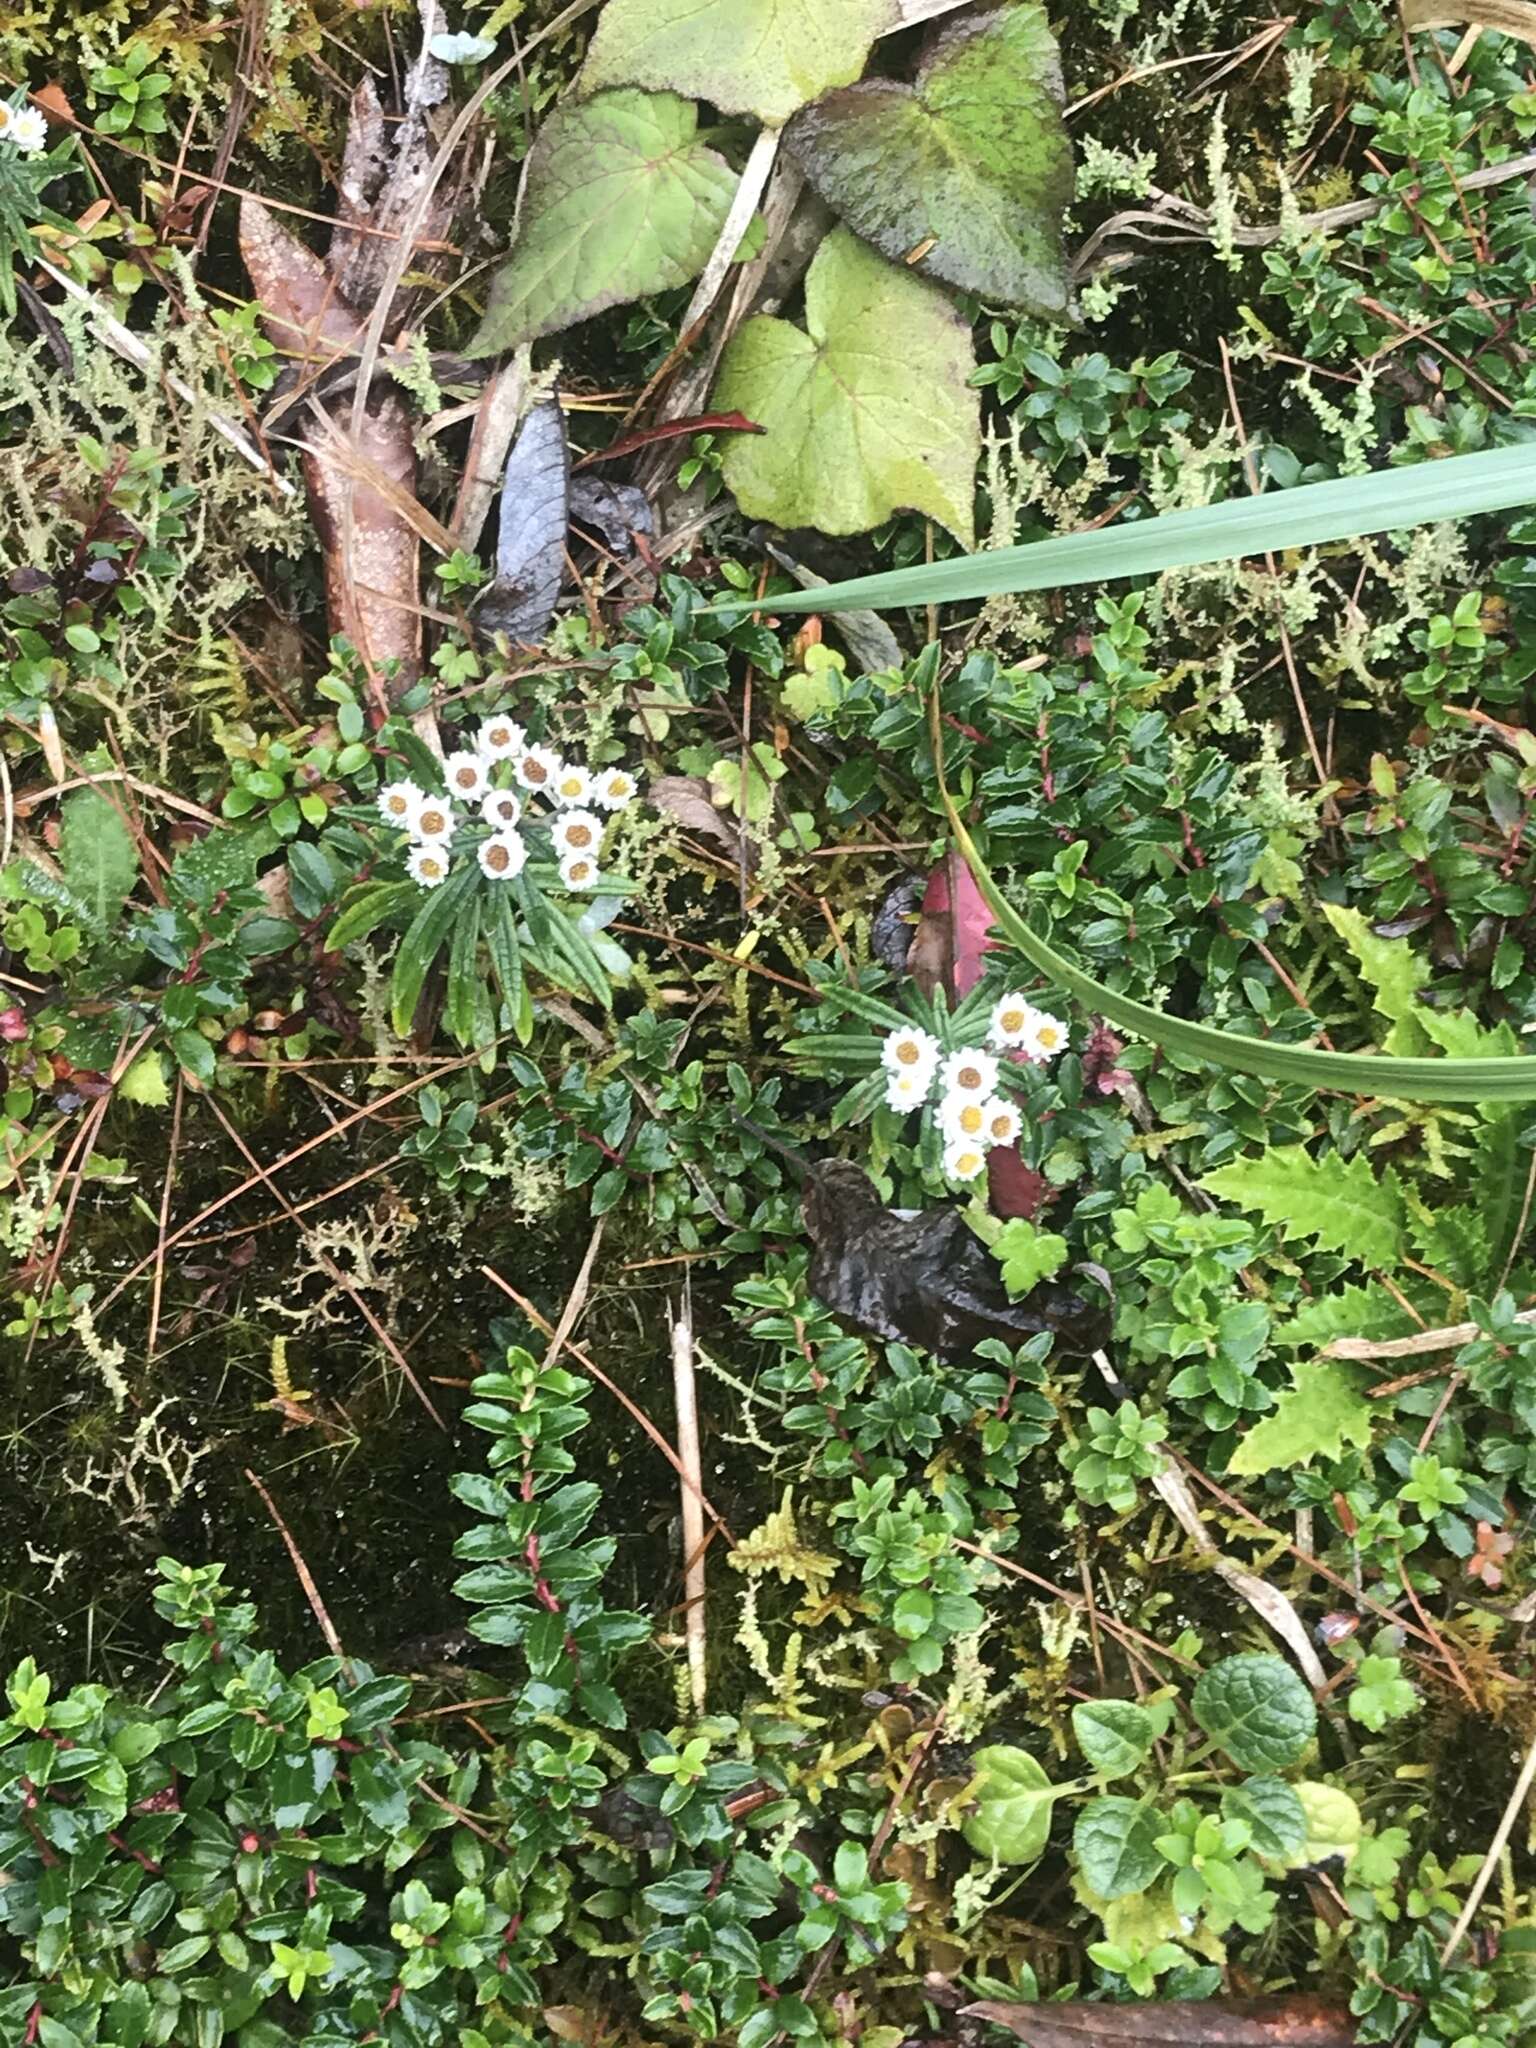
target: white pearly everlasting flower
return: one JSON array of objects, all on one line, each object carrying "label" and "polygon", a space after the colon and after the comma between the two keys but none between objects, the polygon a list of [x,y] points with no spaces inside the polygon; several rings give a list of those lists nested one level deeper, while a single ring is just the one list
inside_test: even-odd
[{"label": "white pearly everlasting flower", "polygon": [[562,764],[555,777],[552,790],[555,801],[562,806],[582,806],[591,800],[591,778],[585,768],[575,763],[566,762]]},{"label": "white pearly everlasting flower", "polygon": [[612,768],[601,771],[593,778],[592,801],[602,808],[616,812],[626,807],[637,795],[638,787],[635,777],[626,770]]},{"label": "white pearly everlasting flower", "polygon": [[558,755],[550,748],[540,745],[530,745],[515,757],[514,771],[517,782],[528,791],[540,794],[552,794],[554,782],[563,765]]},{"label": "white pearly everlasting flower", "polygon": [[416,816],[424,799],[424,792],[411,780],[401,780],[387,785],[380,790],[377,800],[378,811],[386,823],[407,830],[413,829]]},{"label": "white pearly everlasting flower", "polygon": [[1047,1013],[1036,1010],[1032,1014],[1029,1029],[1021,1047],[1032,1059],[1049,1062],[1068,1048],[1068,1030],[1066,1024]]},{"label": "white pearly everlasting flower", "polygon": [[599,880],[599,872],[596,860],[588,856],[573,853],[561,861],[559,870],[561,882],[566,888],[584,891],[593,888]]},{"label": "white pearly everlasting flower", "polygon": [[456,822],[448,799],[432,796],[423,796],[417,806],[410,828],[416,838],[426,842],[439,841],[445,844],[452,839]]},{"label": "white pearly everlasting flower", "polygon": [[890,1108],[903,1112],[919,1108],[926,1102],[931,1085],[932,1069],[918,1070],[887,1069],[885,1102]]},{"label": "white pearly everlasting flower", "polygon": [[517,825],[522,815],[522,803],[516,792],[509,790],[491,790],[483,799],[480,806],[480,814],[484,821],[497,831],[508,830]]},{"label": "white pearly everlasting flower", "polygon": [[34,154],[45,150],[47,142],[47,122],[42,112],[30,105],[13,110],[6,139],[10,140],[18,150],[25,154]]},{"label": "white pearly everlasting flower", "polygon": [[1035,1012],[1033,1007],[1021,992],[1008,992],[1003,995],[993,1008],[987,1034],[989,1043],[999,1049],[1015,1049],[1023,1045]]},{"label": "white pearly everlasting flower", "polygon": [[457,801],[468,804],[478,803],[487,790],[489,781],[486,760],[476,752],[465,749],[448,754],[444,764],[444,778],[450,795]]},{"label": "white pearly everlasting flower", "polygon": [[995,1092],[998,1079],[998,1062],[994,1056],[978,1048],[964,1047],[946,1057],[939,1070],[940,1084],[945,1095],[965,1095],[985,1099]]},{"label": "white pearly everlasting flower", "polygon": [[480,845],[477,851],[477,859],[482,872],[489,878],[495,880],[509,880],[521,871],[527,858],[527,848],[515,831],[507,830],[494,834]]},{"label": "white pearly everlasting flower", "polygon": [[988,1145],[1007,1146],[1016,1144],[1021,1131],[1021,1119],[1017,1107],[1008,1099],[1000,1095],[994,1095],[982,1106],[983,1134]]},{"label": "white pearly everlasting flower", "polygon": [[412,851],[407,862],[407,870],[411,878],[423,888],[430,889],[441,885],[447,878],[449,871],[449,856],[446,844],[440,841],[429,841],[418,845]]},{"label": "white pearly everlasting flower", "polygon": [[603,825],[596,815],[588,811],[570,810],[556,817],[551,828],[551,837],[559,855],[578,854],[594,856],[600,851],[603,835]]},{"label": "white pearly everlasting flower", "polygon": [[475,750],[487,761],[513,760],[524,751],[527,743],[523,727],[509,717],[497,716],[483,722],[475,735]]},{"label": "white pearly everlasting flower", "polygon": [[986,1145],[985,1104],[975,1095],[949,1094],[943,1097],[938,1105],[937,1118],[941,1132],[947,1141]]},{"label": "white pearly everlasting flower", "polygon": [[941,1051],[939,1043],[931,1034],[917,1027],[907,1026],[887,1034],[881,1046],[881,1062],[887,1072],[920,1075],[924,1084],[924,1095],[937,1067]]},{"label": "white pearly everlasting flower", "polygon": [[946,1146],[943,1157],[943,1170],[949,1179],[961,1182],[973,1181],[983,1170],[985,1163],[985,1151],[982,1146],[965,1139],[955,1139]]}]

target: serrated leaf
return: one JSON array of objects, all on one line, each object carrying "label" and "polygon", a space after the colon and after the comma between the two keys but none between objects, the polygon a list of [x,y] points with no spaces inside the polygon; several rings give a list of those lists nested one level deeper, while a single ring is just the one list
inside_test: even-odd
[{"label": "serrated leaf", "polygon": [[1060,319],[1068,307],[1069,281],[1061,224],[1073,191],[1072,149],[1063,119],[1060,57],[1043,9],[1032,3],[962,17],[937,33],[913,85],[875,77],[827,94],[794,116],[784,138],[812,185],[855,231],[890,258],[995,303],[1019,306],[1044,319]]},{"label": "serrated leaf", "polygon": [[1025,1296],[1042,1281],[1053,1277],[1067,1261],[1071,1251],[1067,1241],[1059,1235],[1039,1228],[1030,1220],[1014,1217],[1000,1231],[992,1246],[993,1254],[1001,1264],[1004,1283],[1013,1299]]},{"label": "serrated leaf", "polygon": [[686,283],[702,271],[723,226],[737,182],[727,162],[697,139],[697,111],[689,101],[669,92],[616,91],[562,107],[547,119],[527,160],[513,248],[493,281],[486,314],[469,347],[470,355],[494,354],[586,319],[609,307]]},{"label": "serrated leaf", "polygon": [[821,93],[859,78],[875,36],[899,23],[894,0],[726,0],[611,0],[603,10],[580,80],[586,89],[628,84],[667,89],[709,101],[726,112],[752,114],[774,127]]},{"label": "serrated leaf", "polygon": [[1374,1282],[1363,1286],[1347,1284],[1302,1305],[1274,1329],[1274,1341],[1280,1345],[1320,1349],[1336,1338],[1346,1336],[1381,1340],[1409,1334],[1421,1326],[1404,1308],[1400,1299],[1383,1285]]},{"label": "serrated leaf", "polygon": [[1160,1824],[1142,1803],[1119,1795],[1091,1799],[1079,1812],[1074,1828],[1073,1847],[1082,1875],[1098,1897],[1109,1902],[1144,1890],[1167,1868],[1155,1844]]},{"label": "serrated leaf", "polygon": [[102,932],[118,922],[140,870],[134,837],[118,805],[101,790],[87,787],[71,792],[61,807],[60,864],[67,887],[94,929]]},{"label": "serrated leaf", "polygon": [[1397,1264],[1402,1252],[1406,1213],[1400,1184],[1390,1168],[1378,1178],[1371,1162],[1363,1152],[1346,1161],[1333,1152],[1314,1160],[1300,1145],[1270,1148],[1256,1157],[1242,1158],[1202,1178],[1201,1187],[1245,1209],[1258,1211],[1268,1225],[1279,1229],[1283,1242],[1309,1241],[1320,1250],[1340,1250],[1361,1263],[1383,1270]]},{"label": "serrated leaf", "polygon": [[1278,1395],[1274,1410],[1248,1430],[1236,1448],[1226,1469],[1231,1475],[1250,1476],[1307,1465],[1315,1456],[1339,1458],[1347,1442],[1362,1450],[1370,1445],[1373,1411],[1359,1370],[1339,1361],[1317,1360],[1298,1363],[1293,1369],[1293,1388]]},{"label": "serrated leaf", "polygon": [[1203,1674],[1195,1687],[1191,1703],[1195,1719],[1231,1760],[1246,1770],[1268,1772],[1297,1762],[1316,1734],[1316,1706],[1305,1684],[1283,1660],[1258,1652],[1227,1657]]},{"label": "serrated leaf", "polygon": [[1072,1710],[1073,1733],[1086,1760],[1098,1774],[1114,1778],[1134,1770],[1150,1751],[1155,1733],[1153,1719],[1146,1709],[1130,1701],[1103,1699],[1077,1703]]},{"label": "serrated leaf", "polygon": [[1350,1793],[1323,1781],[1300,1781],[1291,1786],[1303,1809],[1306,1825],[1306,1838],[1289,1859],[1290,1869],[1311,1867],[1337,1856],[1347,1863],[1353,1856],[1364,1832],[1361,1811]]},{"label": "serrated leaf", "polygon": [[1494,1274],[1502,1272],[1520,1225],[1520,1210],[1525,1174],[1516,1121],[1508,1112],[1488,1116],[1478,1134],[1473,1156],[1472,1187],[1489,1249],[1489,1271]]},{"label": "serrated leaf", "polygon": [[962,1830],[967,1843],[979,1854],[1005,1864],[1031,1864],[1043,1853],[1049,1834],[1053,1802],[1059,1795],[1038,1760],[1030,1753],[1013,1745],[995,1744],[977,1751],[972,1761],[978,1778],[975,1810],[966,1817]]},{"label": "serrated leaf", "polygon": [[967,386],[974,363],[970,329],[938,288],[887,262],[844,228],[825,239],[806,276],[805,329],[766,315],[746,321],[725,352],[713,400],[721,410],[740,409],[764,427],[762,435],[732,437],[721,472],[745,514],[785,527],[813,526],[830,535],[866,532],[902,508],[927,513],[969,545],[973,529],[974,472],[980,449],[978,394]]},{"label": "serrated leaf", "polygon": [[1362,912],[1352,907],[1324,902],[1320,906],[1325,918],[1348,947],[1361,974],[1373,991],[1373,1007],[1392,1027],[1383,1040],[1383,1050],[1406,1057],[1426,1054],[1430,1043],[1418,1024],[1419,994],[1429,977],[1429,969],[1406,940],[1385,940],[1374,934]]}]

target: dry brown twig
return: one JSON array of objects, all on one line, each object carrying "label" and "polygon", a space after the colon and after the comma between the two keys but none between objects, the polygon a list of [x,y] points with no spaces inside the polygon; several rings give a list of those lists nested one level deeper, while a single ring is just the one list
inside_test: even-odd
[{"label": "dry brown twig", "polygon": [[685,1286],[684,1302],[671,1330],[671,1349],[677,1428],[677,1449],[682,1468],[681,1511],[686,1640],[692,1704],[696,1714],[704,1714],[707,1694],[707,1665],[705,1557],[706,1543],[702,1505],[703,1493],[691,1303]]}]

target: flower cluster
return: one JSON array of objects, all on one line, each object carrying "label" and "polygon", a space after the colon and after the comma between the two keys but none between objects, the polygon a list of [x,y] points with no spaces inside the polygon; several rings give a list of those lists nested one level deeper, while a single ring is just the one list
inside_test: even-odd
[{"label": "flower cluster", "polygon": [[29,105],[16,105],[0,102],[0,143],[10,144],[19,153],[29,155],[41,152],[47,145],[47,122],[41,111]]},{"label": "flower cluster", "polygon": [[1022,995],[1009,992],[994,1006],[986,1037],[995,1051],[965,1045],[947,1054],[933,1034],[912,1026],[888,1034],[881,1048],[888,1106],[905,1111],[932,1104],[944,1144],[943,1167],[948,1178],[965,1183],[980,1175],[990,1148],[1017,1143],[1021,1121],[1016,1105],[999,1091],[999,1053],[1010,1053],[1042,1065],[1067,1048],[1067,1027],[1059,1020],[1035,1008]]},{"label": "flower cluster", "polygon": [[[492,880],[509,880],[520,873],[528,857],[528,845],[518,827],[540,826],[548,829],[563,886],[574,891],[591,890],[600,880],[598,858],[606,825],[599,813],[624,809],[638,793],[634,776],[615,767],[592,773],[542,744],[530,743],[521,725],[500,715],[483,722],[470,745],[449,754],[442,765],[446,795],[429,794],[409,779],[390,783],[379,792],[378,807],[385,821],[411,834],[407,871],[422,888],[434,888],[447,879],[454,837],[471,813],[491,829],[477,840],[476,857],[482,873]],[[548,816],[528,809],[540,799],[553,807]]]}]

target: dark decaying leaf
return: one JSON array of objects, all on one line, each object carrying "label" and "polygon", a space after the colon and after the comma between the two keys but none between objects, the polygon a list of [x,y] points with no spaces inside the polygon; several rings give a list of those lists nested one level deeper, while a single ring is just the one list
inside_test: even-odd
[{"label": "dark decaying leaf", "polygon": [[1085,1355],[1103,1346],[1109,1335],[1109,1313],[1058,1285],[1044,1284],[1019,1301],[1010,1301],[994,1260],[971,1231],[959,1209],[949,1206],[903,1216],[883,1206],[871,1180],[851,1162],[830,1161],[811,1170],[803,1196],[806,1223],[815,1247],[808,1276],[811,1291],[828,1309],[869,1333],[951,1358],[964,1358],[989,1337],[1015,1345],[1046,1329],[1055,1333],[1067,1351]]},{"label": "dark decaying leaf", "polygon": [[749,869],[756,865],[757,850],[748,839],[745,843],[738,824],[720,811],[714,803],[709,783],[702,777],[673,775],[654,778],[647,788],[648,801],[654,809],[672,816],[687,829],[714,839],[724,847],[734,861],[744,858]]},{"label": "dark decaying leaf", "polygon": [[516,644],[539,641],[553,616],[563,579],[568,518],[569,454],[559,400],[552,398],[532,410],[511,446],[504,473],[495,576],[476,606],[475,621],[482,630],[503,633]]},{"label": "dark decaying leaf", "polygon": [[854,230],[893,260],[997,303],[1016,304],[1041,317],[1060,319],[1069,302],[1069,279],[1062,238],[1062,220],[1073,189],[1072,149],[1063,117],[1060,61],[1043,7],[1030,4],[969,14],[935,32],[915,85],[874,77],[822,96],[789,121],[784,140],[811,184]]},{"label": "dark decaying leaf", "polygon": [[1345,2009],[1323,1998],[1303,1995],[1214,2001],[1198,2000],[1104,2004],[1086,2002],[1026,2003],[986,2000],[962,2008],[963,2015],[1007,2028],[1030,2048],[1167,2048],[1353,2048],[1356,2033]]},{"label": "dark decaying leaf", "polygon": [[634,552],[634,534],[650,536],[655,528],[650,503],[638,486],[580,475],[572,480],[569,490],[569,518],[577,525],[599,535],[612,552],[626,558]]}]

